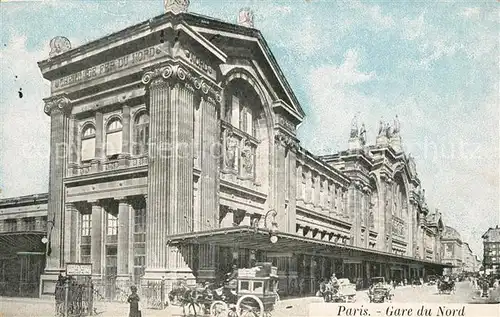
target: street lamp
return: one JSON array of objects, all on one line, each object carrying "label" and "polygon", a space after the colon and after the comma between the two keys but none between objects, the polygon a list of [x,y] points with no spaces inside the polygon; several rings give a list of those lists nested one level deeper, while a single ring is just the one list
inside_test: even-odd
[{"label": "street lamp", "polygon": [[[278,239],[276,233],[278,230],[278,224],[276,221],[277,211],[273,209],[271,209],[265,214],[264,221],[265,228],[270,230],[271,234],[270,241],[273,244],[277,243]],[[268,216],[270,215],[272,216],[271,223],[271,227],[269,229],[268,221]]]}]

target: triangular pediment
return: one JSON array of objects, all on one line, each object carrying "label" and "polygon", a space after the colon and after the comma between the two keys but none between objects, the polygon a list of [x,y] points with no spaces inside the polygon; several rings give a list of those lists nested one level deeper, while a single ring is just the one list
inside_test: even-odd
[{"label": "triangular pediment", "polygon": [[257,30],[225,22],[211,18],[192,14],[185,14],[184,20],[196,31],[205,37],[209,42],[213,43],[221,50],[228,54],[228,59],[230,59],[232,54],[236,57],[245,58],[259,65],[264,74],[277,94],[277,99],[274,100],[273,107],[282,109],[296,119],[297,123],[301,122],[306,115],[297,99],[271,51],[261,33]]}]

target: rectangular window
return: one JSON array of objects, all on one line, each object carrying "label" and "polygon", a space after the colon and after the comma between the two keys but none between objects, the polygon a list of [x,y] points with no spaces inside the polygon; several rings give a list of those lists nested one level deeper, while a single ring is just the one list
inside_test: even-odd
[{"label": "rectangular window", "polygon": [[5,223],[7,228],[7,232],[13,232],[17,231],[17,220],[15,219],[8,219],[4,221],[6,222]]},{"label": "rectangular window", "polygon": [[91,160],[95,158],[95,138],[90,138],[88,139],[84,139],[80,142],[82,142],[81,155],[81,160],[83,161],[87,161]]},{"label": "rectangular window", "polygon": [[232,125],[237,128],[240,128],[239,123],[239,119],[240,103],[239,98],[233,95],[232,98],[232,108],[231,121],[231,125]]},{"label": "rectangular window", "polygon": [[80,256],[82,264],[83,263],[91,263],[91,246],[89,245],[82,245],[80,249],[81,256]]},{"label": "rectangular window", "polygon": [[106,155],[109,156],[120,154],[122,149],[122,131],[117,131],[119,132],[108,133],[106,136]]},{"label": "rectangular window", "polygon": [[118,218],[115,216],[111,214],[107,213],[107,235],[110,236],[114,236],[118,234]]},{"label": "rectangular window", "polygon": [[34,217],[24,218],[25,231],[34,231],[36,227],[36,222]]},{"label": "rectangular window", "polygon": [[246,127],[244,131],[253,136],[254,136],[253,122],[253,118],[252,111],[251,112],[250,108],[245,108],[247,109],[246,114]]},{"label": "rectangular window", "polygon": [[92,235],[91,234],[91,214],[82,214],[81,223],[81,236],[83,237]]}]

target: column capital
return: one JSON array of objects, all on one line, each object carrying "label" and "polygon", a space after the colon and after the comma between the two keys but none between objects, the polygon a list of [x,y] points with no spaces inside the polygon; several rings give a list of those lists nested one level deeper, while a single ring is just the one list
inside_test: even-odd
[{"label": "column capital", "polygon": [[66,112],[71,108],[71,101],[67,96],[66,94],[61,94],[57,95],[54,95],[50,97],[43,99],[45,103],[44,110],[45,113],[50,116],[51,115],[53,111],[57,111]]},{"label": "column capital", "polygon": [[298,139],[291,135],[282,131],[276,130],[275,135],[275,141],[276,145],[280,145],[284,147],[288,150],[291,150],[295,152],[299,150],[300,148],[300,144],[299,146],[300,141]]},{"label": "column capital", "polygon": [[87,200],[87,204],[88,203],[93,206],[100,206],[100,201],[98,200]]},{"label": "column capital", "polygon": [[168,80],[176,80],[184,84],[186,88],[192,91],[200,91],[207,100],[214,103],[220,104],[222,100],[221,92],[222,88],[218,85],[211,82],[200,76],[196,73],[183,65],[171,64],[159,64],[161,65],[154,66],[143,74],[142,79],[143,84],[153,87],[163,85]]},{"label": "column capital", "polygon": [[130,198],[131,197],[125,196],[121,196],[119,197],[115,197],[114,200],[118,201],[120,203],[128,203],[128,202]]}]

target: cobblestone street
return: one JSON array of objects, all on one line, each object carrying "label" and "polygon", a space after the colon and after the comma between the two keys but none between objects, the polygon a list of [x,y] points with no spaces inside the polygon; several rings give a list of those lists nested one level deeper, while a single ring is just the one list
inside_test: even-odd
[{"label": "cobblestone street", "polygon": [[[457,284],[457,290],[455,294],[448,295],[444,294],[438,294],[436,286],[408,287],[399,287],[394,290],[394,294],[393,303],[421,303],[496,303],[500,302],[500,289],[490,290],[491,295],[489,299],[481,299],[478,292],[472,289],[468,282],[462,282]],[[45,317],[54,316],[54,303],[48,300],[30,299],[6,298],[0,298],[0,316],[4,317]],[[308,304],[313,303],[320,303],[324,301],[320,298],[316,297],[309,297],[305,298],[284,300],[277,304],[272,317],[308,316]],[[116,303],[97,303],[96,307],[99,314],[98,316],[111,317],[128,316],[128,305]],[[143,310],[143,317],[164,316],[182,316],[182,310],[177,307],[172,307],[163,311],[151,310]],[[367,291],[358,291],[356,303],[369,303]]]}]

